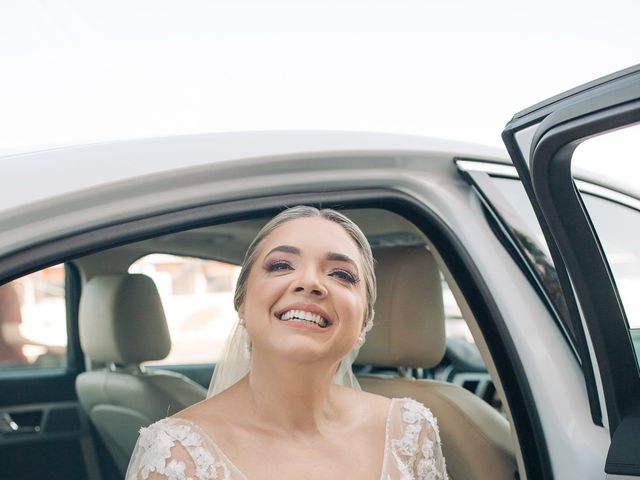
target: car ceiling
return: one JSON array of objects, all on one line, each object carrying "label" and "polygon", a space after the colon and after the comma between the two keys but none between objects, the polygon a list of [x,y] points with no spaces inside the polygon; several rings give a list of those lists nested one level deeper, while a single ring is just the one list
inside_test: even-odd
[{"label": "car ceiling", "polygon": [[[153,253],[160,253],[211,259],[234,264],[240,264],[249,245],[261,227],[267,222],[268,218],[259,218],[214,225],[165,235],[103,251],[77,260],[88,277],[98,274],[125,272],[131,263],[143,256]],[[411,223],[395,213],[379,209],[358,209],[342,211],[350,218],[356,222],[368,238],[374,249],[410,245],[425,245],[424,235]]]}]

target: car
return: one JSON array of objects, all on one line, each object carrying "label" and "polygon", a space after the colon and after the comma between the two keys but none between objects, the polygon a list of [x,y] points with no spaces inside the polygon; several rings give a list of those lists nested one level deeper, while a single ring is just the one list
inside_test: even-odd
[{"label": "car", "polygon": [[[640,122],[640,65],[579,87],[516,114],[502,132],[507,151],[457,142],[409,136],[348,132],[253,132],[167,137],[67,147],[1,158],[0,226],[0,470],[6,478],[122,478],[137,429],[203,397],[226,336],[236,317],[232,304],[233,289],[247,245],[266,220],[285,207],[303,204],[340,209],[360,225],[372,244],[380,286],[375,326],[354,367],[364,389],[392,396],[412,395],[425,402],[438,417],[451,478],[588,479],[640,478],[640,380],[637,357],[640,346],[639,271],[640,191],[571,167],[582,146],[622,129],[638,139],[634,124]],[[161,351],[147,349],[146,335],[172,339]],[[140,387],[138,382],[149,378],[171,382],[171,387]],[[182,400],[163,401],[178,390]],[[117,394],[110,388],[127,381]]]}]

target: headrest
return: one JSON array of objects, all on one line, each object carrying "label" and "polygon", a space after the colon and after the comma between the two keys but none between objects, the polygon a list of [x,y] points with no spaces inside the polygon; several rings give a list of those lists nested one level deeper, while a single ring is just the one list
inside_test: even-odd
[{"label": "headrest", "polygon": [[374,326],[370,331],[355,363],[364,365],[418,368],[433,368],[444,358],[446,340],[443,295],[439,270],[431,253],[424,247],[383,248],[375,252],[378,293],[375,309]]},{"label": "headrest", "polygon": [[160,360],[167,356],[171,348],[171,342],[164,312],[157,289],[151,278],[140,274],[120,274],[93,277],[85,286],[82,293],[79,310],[79,329],[81,345],[86,355],[94,361],[129,365],[151,360]]}]

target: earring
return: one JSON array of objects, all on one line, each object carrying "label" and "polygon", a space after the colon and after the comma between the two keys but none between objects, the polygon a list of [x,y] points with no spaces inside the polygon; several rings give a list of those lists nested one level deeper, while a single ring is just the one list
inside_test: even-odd
[{"label": "earring", "polygon": [[239,325],[243,327],[246,327],[246,323],[244,319],[240,318],[239,319]]},{"label": "earring", "polygon": [[361,334],[358,338],[357,342],[356,347],[359,348],[364,344],[365,340],[365,335],[363,334]]}]

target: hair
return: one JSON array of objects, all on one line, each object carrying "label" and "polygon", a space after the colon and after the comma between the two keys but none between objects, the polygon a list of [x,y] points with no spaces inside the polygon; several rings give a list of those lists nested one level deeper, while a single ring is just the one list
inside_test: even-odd
[{"label": "hair", "polygon": [[263,242],[275,229],[287,222],[293,220],[312,217],[325,219],[340,225],[356,244],[361,254],[363,271],[362,276],[366,287],[367,306],[363,326],[370,328],[374,314],[374,306],[377,294],[373,255],[367,238],[356,224],[344,215],[332,209],[320,209],[309,206],[296,206],[285,210],[281,212],[264,225],[248,247],[239,275],[234,296],[234,306],[237,311],[245,301],[249,274],[255,262]]}]

